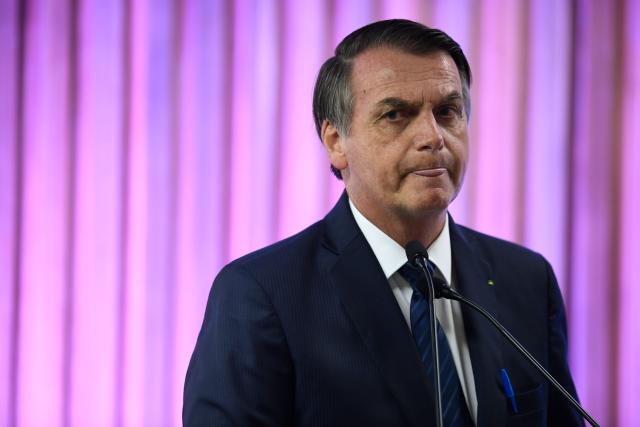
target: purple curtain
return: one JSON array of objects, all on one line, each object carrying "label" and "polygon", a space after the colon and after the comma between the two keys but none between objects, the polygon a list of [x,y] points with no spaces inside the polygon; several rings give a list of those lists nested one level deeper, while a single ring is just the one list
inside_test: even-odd
[{"label": "purple curtain", "polygon": [[377,19],[405,16],[445,30],[463,45],[473,68],[470,166],[463,191],[451,208],[456,221],[539,250],[553,263],[566,299],[570,332],[570,361],[583,405],[605,426],[634,426],[640,418],[640,334],[640,40],[640,2],[629,0],[528,0],[378,0],[374,1],[216,0],[0,0],[0,379],[0,426],[179,425],[183,379],[213,277],[227,261],[298,231],[323,216],[341,194],[341,183],[333,178],[312,122],[311,96],[316,73],[337,42],[355,28]]}]

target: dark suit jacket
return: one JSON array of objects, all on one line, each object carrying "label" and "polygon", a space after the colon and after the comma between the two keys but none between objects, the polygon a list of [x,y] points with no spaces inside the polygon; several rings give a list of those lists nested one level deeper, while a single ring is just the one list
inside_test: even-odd
[{"label": "dark suit jacket", "polygon": [[[213,283],[202,327],[186,376],[183,413],[183,423],[190,426],[434,426],[433,390],[402,313],[379,264],[352,215],[345,194],[325,218],[295,236],[238,259],[223,268]],[[459,291],[491,312],[575,396],[575,391],[566,360],[566,326],[562,300],[552,269],[543,257],[522,247],[469,230],[450,221],[453,264]],[[522,359],[485,319],[463,307],[463,316],[476,387],[479,426],[582,426],[578,416],[552,387]],[[519,413],[513,414],[503,391],[500,374],[501,367],[507,369],[515,392]]]}]

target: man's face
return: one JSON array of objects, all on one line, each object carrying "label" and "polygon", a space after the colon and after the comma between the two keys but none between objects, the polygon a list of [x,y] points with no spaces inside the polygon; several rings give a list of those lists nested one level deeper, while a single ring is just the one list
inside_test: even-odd
[{"label": "man's face", "polygon": [[450,55],[441,51],[419,56],[388,48],[376,48],[363,53],[354,60],[350,84],[353,97],[353,113],[349,135],[335,135],[334,144],[326,143],[333,165],[340,169],[349,195],[360,211],[373,220],[386,217],[418,220],[428,215],[441,214],[458,193],[462,184],[467,162],[467,119],[462,96],[462,85],[456,65]]}]

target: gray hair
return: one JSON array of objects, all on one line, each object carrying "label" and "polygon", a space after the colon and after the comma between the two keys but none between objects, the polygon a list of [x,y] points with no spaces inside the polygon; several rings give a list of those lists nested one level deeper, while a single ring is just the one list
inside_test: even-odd
[{"label": "gray hair", "polygon": [[[438,51],[443,51],[449,54],[455,63],[461,78],[463,100],[467,117],[470,117],[470,97],[471,71],[467,60],[459,44],[441,30],[431,28],[413,21],[401,19],[395,19],[375,22],[359,29],[350,34],[336,47],[334,56],[325,61],[320,69],[316,82],[313,99],[313,112],[316,129],[321,139],[321,127],[325,120],[331,123],[341,135],[349,135],[352,116],[352,95],[349,82],[355,57],[367,50],[384,46],[399,49],[408,53],[422,55]],[[342,179],[340,171],[331,165],[332,171],[338,179]]]}]

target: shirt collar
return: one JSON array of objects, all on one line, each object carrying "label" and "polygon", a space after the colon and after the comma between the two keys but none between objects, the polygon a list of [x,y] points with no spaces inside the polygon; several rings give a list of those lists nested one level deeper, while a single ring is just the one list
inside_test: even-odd
[{"label": "shirt collar", "polygon": [[[350,199],[349,204],[357,224],[373,251],[387,279],[388,279],[401,267],[407,262],[407,258],[404,248],[361,214]],[[451,249],[448,220],[447,214],[443,229],[436,239],[427,249],[430,259],[440,270],[449,284],[451,284]]]}]

